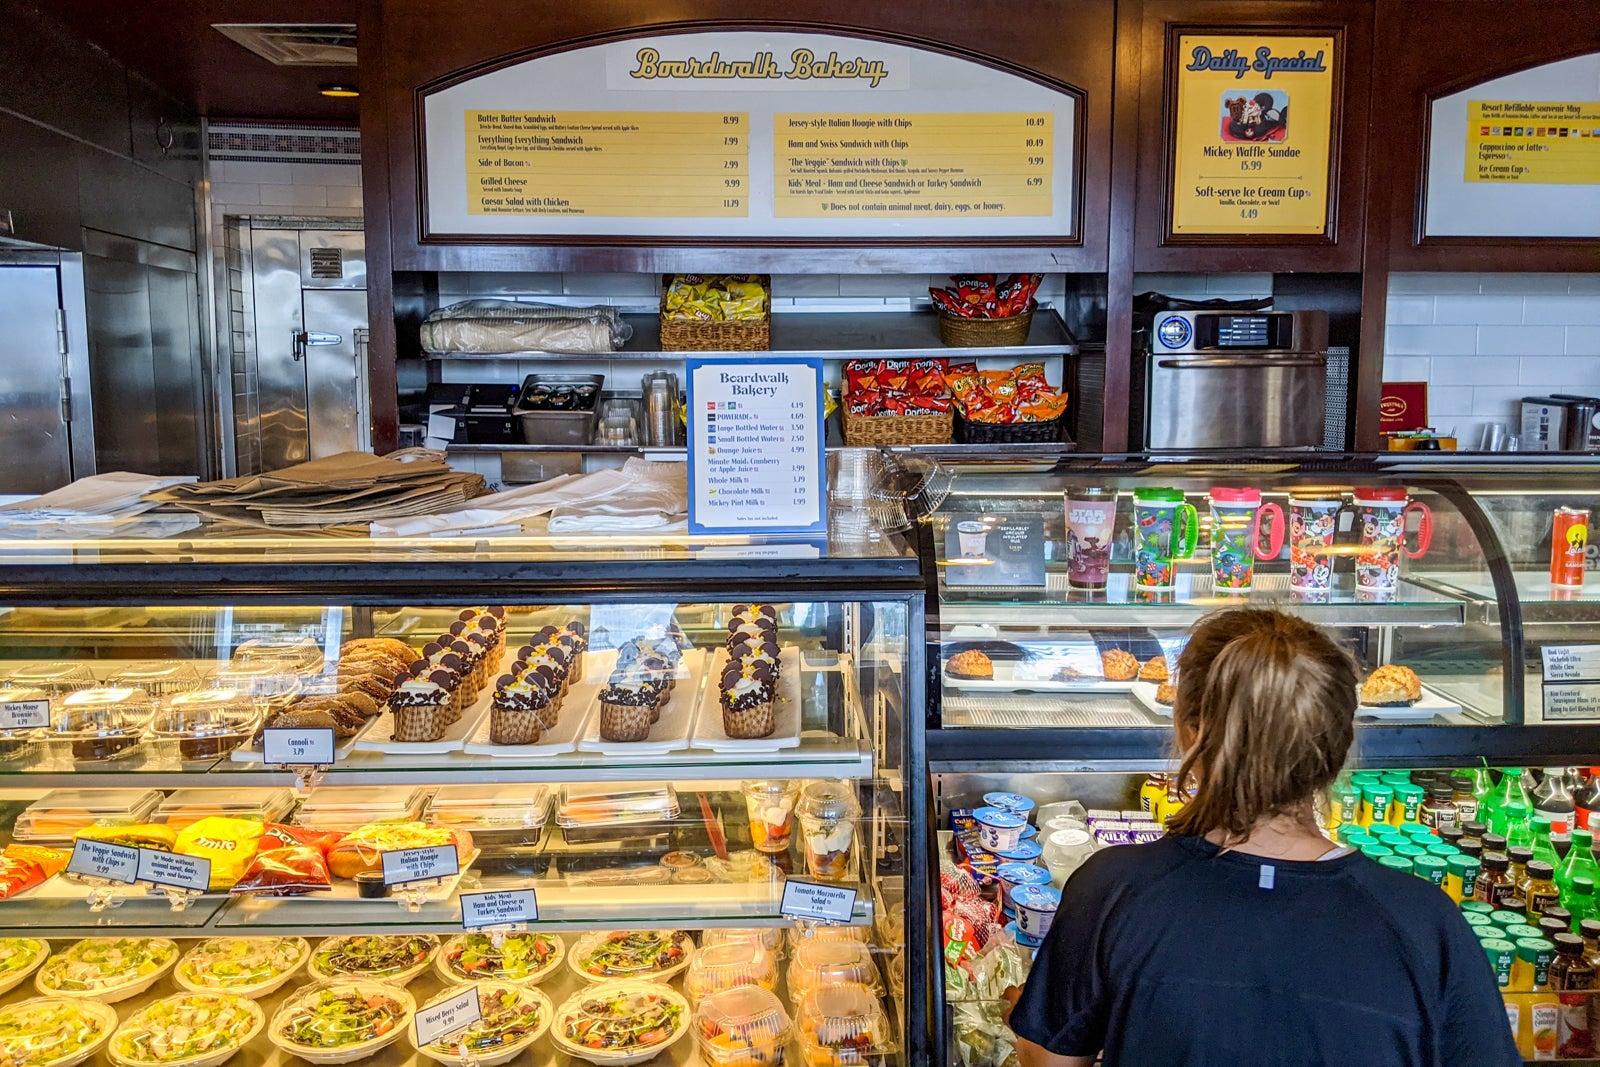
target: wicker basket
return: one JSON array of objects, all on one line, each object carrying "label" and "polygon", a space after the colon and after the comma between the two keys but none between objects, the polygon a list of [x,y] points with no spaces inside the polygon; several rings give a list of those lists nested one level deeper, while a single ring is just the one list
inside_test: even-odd
[{"label": "wicker basket", "polygon": [[912,415],[878,415],[874,416],[852,415],[847,408],[841,408],[842,431],[845,444],[851,447],[876,447],[950,443],[954,418],[953,412]]},{"label": "wicker basket", "polygon": [[770,276],[758,276],[769,297],[761,319],[705,322],[694,320],[668,319],[665,310],[666,291],[673,276],[666,275],[663,282],[660,322],[660,343],[662,351],[766,351],[770,349],[771,289]]},{"label": "wicker basket", "polygon": [[964,318],[952,315],[941,309],[937,310],[939,336],[943,344],[952,347],[997,347],[1022,345],[1027,339],[1036,305],[1031,305],[1020,315],[1003,318]]},{"label": "wicker basket", "polygon": [[1065,438],[1066,412],[1055,418],[1044,422],[990,423],[968,420],[958,415],[954,418],[954,438],[956,442],[966,444],[1013,444],[1062,442]]}]

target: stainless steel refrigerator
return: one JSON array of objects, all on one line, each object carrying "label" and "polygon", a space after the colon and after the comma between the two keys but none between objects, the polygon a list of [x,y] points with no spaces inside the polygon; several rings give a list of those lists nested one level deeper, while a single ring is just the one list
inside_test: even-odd
[{"label": "stainless steel refrigerator", "polygon": [[95,444],[92,421],[82,257],[73,253],[0,247],[0,383],[0,494],[42,493],[66,484],[75,478],[95,473]]},{"label": "stainless steel refrigerator", "polygon": [[367,315],[364,234],[358,230],[317,228],[280,219],[281,225],[254,219],[248,232],[263,470],[269,470],[341,452],[371,449],[366,364]]}]

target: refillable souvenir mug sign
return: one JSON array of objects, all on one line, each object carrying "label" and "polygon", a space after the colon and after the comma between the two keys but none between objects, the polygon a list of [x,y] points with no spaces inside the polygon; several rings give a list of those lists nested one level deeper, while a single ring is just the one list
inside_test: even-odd
[{"label": "refillable souvenir mug sign", "polygon": [[[1400,488],[1362,488],[1354,493],[1353,503],[1361,530],[1361,552],[1356,561],[1356,590],[1358,601],[1391,601],[1397,592],[1401,555],[1413,560],[1424,556],[1431,543],[1431,510],[1420,501],[1410,501],[1405,490]],[[1406,542],[1408,519],[1411,514],[1418,514],[1417,544],[1413,550]]]},{"label": "refillable souvenir mug sign", "polygon": [[1194,556],[1198,538],[1198,516],[1195,508],[1186,502],[1181,490],[1167,487],[1147,487],[1134,490],[1134,527],[1135,587],[1148,590],[1164,590],[1174,588],[1176,577],[1176,561]]},{"label": "refillable souvenir mug sign", "polygon": [[[1211,523],[1210,531],[1213,592],[1231,594],[1248,592],[1252,588],[1254,568],[1257,558],[1272,559],[1281,553],[1285,536],[1285,522],[1282,508],[1276,503],[1262,503],[1259,489],[1218,487],[1209,492]],[[1271,519],[1266,543],[1262,544],[1261,537],[1266,517]]]}]

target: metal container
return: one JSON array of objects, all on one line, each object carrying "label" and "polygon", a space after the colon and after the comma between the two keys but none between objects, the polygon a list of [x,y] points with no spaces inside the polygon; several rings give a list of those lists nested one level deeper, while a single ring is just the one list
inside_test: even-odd
[{"label": "metal container", "polygon": [[[532,445],[588,445],[592,440],[597,419],[604,376],[597,374],[564,374],[534,373],[525,378],[514,412],[519,424],[524,443]],[[541,390],[560,390],[564,388],[593,390],[586,407],[544,408],[539,406]]]}]

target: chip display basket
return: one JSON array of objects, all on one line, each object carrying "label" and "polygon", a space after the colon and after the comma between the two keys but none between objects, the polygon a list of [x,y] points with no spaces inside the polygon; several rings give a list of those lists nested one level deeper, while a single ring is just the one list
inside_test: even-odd
[{"label": "chip display basket", "polygon": [[667,288],[671,283],[672,275],[666,275],[663,280],[662,301],[660,320],[660,346],[662,351],[766,351],[770,349],[771,298],[771,278],[766,275],[757,276],[768,296],[762,317],[758,319],[717,321],[671,319],[667,317],[665,305]]},{"label": "chip display basket", "polygon": [[850,414],[847,405],[841,407],[841,425],[845,445],[852,447],[878,447],[929,444],[948,444],[952,438],[954,411],[913,415],[881,415],[867,416]]},{"label": "chip display basket", "polygon": [[1002,318],[962,318],[936,308],[939,338],[948,347],[992,347],[1024,345],[1029,334],[1036,305],[1030,304],[1029,308],[1019,315]]},{"label": "chip display basket", "polygon": [[954,419],[954,441],[965,444],[1016,444],[1065,442],[1066,412],[1053,419],[1039,422],[991,423],[969,420],[957,414]]}]

